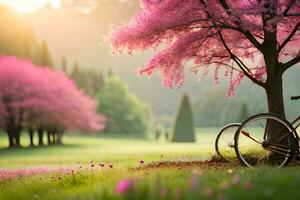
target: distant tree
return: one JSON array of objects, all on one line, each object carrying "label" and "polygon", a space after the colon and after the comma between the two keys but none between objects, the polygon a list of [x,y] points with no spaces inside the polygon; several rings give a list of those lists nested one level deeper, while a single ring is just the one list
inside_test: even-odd
[{"label": "distant tree", "polygon": [[30,138],[31,145],[33,145],[33,134],[37,131],[39,138],[39,145],[43,145],[43,138],[45,131],[48,135],[48,139],[49,143],[56,142],[61,142],[62,133],[67,130],[79,130],[92,131],[104,129],[104,118],[100,115],[96,113],[96,102],[92,99],[81,92],[72,81],[65,76],[61,71],[57,71],[46,68],[35,67],[30,61],[7,56],[0,56],[0,126],[8,135],[10,147],[20,147],[20,135],[23,130],[28,130]]},{"label": "distant tree", "polygon": [[38,47],[36,51],[36,53],[35,64],[36,64],[40,66],[51,67],[49,68],[53,67],[53,63],[48,46],[45,40],[43,40]]},{"label": "distant tree", "polygon": [[64,56],[63,55],[61,62],[61,68],[63,72],[67,73],[67,58]]},{"label": "distant tree", "polygon": [[164,137],[165,135],[165,141],[169,141],[170,140],[170,136],[169,131],[165,131]]},{"label": "distant tree", "polygon": [[79,70],[80,67],[79,66],[78,62],[75,62],[73,66],[73,70],[72,73],[77,74]]},{"label": "distant tree", "polygon": [[242,122],[246,120],[246,119],[250,117],[247,104],[245,103],[243,103],[241,107],[240,112],[238,119],[239,119],[238,122]]},{"label": "distant tree", "polygon": [[104,76],[102,72],[94,71],[96,70],[81,69],[77,63],[75,63],[70,75],[70,79],[71,78],[75,81],[79,88],[83,89],[86,93],[92,96],[94,96],[103,88],[104,84]]},{"label": "distant tree", "polygon": [[172,142],[195,142],[195,138],[194,125],[193,121],[192,112],[189,100],[187,95],[183,95],[179,109],[176,118],[174,126]]},{"label": "distant tree", "polygon": [[112,69],[108,69],[107,76],[109,77],[114,76],[113,70]]},{"label": "distant tree", "polygon": [[114,133],[129,134],[135,134],[144,135],[148,132],[150,120],[150,115],[148,106],[140,100],[135,95],[130,92],[128,88],[121,79],[115,76],[105,78],[104,86],[101,91],[97,96],[100,103],[98,110],[101,113],[107,118],[106,128],[106,132]]},{"label": "distant tree", "polygon": [[[223,121],[222,116],[224,111],[228,106],[226,105],[230,102],[224,98],[225,93],[226,95],[226,90],[224,89],[218,89],[220,88],[213,90],[207,90],[205,91],[198,97],[193,106],[194,121],[196,126],[219,126],[221,121]],[[228,118],[227,114],[228,114],[226,111],[226,119]],[[232,99],[229,100],[232,101]]]},{"label": "distant tree", "polygon": [[242,110],[246,108],[244,106],[245,104],[247,110],[247,106],[245,102],[242,98],[236,98],[229,101],[225,102],[224,102],[222,107],[219,111],[220,119],[220,124],[219,122],[218,126],[223,126],[229,123],[238,122],[242,122],[248,117],[244,116],[249,114],[245,113],[245,112],[249,112],[246,110]]},{"label": "distant tree", "polygon": [[92,95],[95,95],[101,91],[104,86],[104,84],[105,78],[103,73],[101,72],[96,72],[91,71],[87,72],[90,74],[91,85]]},{"label": "distant tree", "polygon": [[161,129],[156,129],[155,132],[154,137],[156,141],[158,141],[161,135]]}]

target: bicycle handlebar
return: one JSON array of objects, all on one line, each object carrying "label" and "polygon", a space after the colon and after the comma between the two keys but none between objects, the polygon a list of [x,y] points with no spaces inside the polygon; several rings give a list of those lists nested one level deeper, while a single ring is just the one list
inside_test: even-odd
[{"label": "bicycle handlebar", "polygon": [[300,99],[300,96],[293,96],[292,95],[291,100],[296,100]]}]

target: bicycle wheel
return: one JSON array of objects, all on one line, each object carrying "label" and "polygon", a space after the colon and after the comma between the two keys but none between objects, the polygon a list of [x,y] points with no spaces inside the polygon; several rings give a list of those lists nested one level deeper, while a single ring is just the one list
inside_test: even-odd
[{"label": "bicycle wheel", "polygon": [[241,124],[239,123],[232,123],[223,127],[218,134],[215,141],[215,148],[217,155],[221,157],[224,161],[229,161],[234,159],[235,158],[236,158],[235,154],[234,145],[234,137],[235,133]]},{"label": "bicycle wheel", "polygon": [[273,114],[264,113],[253,116],[248,119],[240,126],[235,135],[235,151],[238,158],[241,163],[246,166],[251,167],[263,165],[271,165],[281,167],[287,164],[291,158],[293,154],[294,150],[298,149],[298,144],[294,136],[294,130],[290,123],[284,119],[277,115]]}]

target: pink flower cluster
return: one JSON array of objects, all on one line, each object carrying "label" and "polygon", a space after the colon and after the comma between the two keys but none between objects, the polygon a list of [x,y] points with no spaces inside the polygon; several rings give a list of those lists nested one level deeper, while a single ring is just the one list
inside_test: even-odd
[{"label": "pink flower cluster", "polygon": [[3,181],[10,179],[12,179],[24,177],[36,175],[40,175],[48,173],[68,173],[72,171],[72,169],[70,168],[52,168],[54,169],[49,168],[45,168],[41,167],[41,168],[23,169],[12,170],[4,169],[0,169],[0,182]]},{"label": "pink flower cluster", "polygon": [[[299,24],[300,1],[282,0],[241,1],[227,0],[224,4],[222,1],[212,0],[201,1],[197,0],[141,0],[142,8],[135,16],[129,24],[121,26],[112,33],[111,40],[114,52],[121,52],[126,48],[130,54],[133,50],[146,50],[150,48],[159,49],[166,47],[154,55],[143,68],[139,70],[140,74],[151,76],[156,70],[160,72],[164,83],[167,87],[172,88],[183,84],[185,71],[184,65],[194,63],[192,70],[196,72],[202,69],[207,72],[207,67],[216,69],[214,77],[217,83],[218,79],[220,66],[224,69],[225,73],[231,70],[232,76],[228,76],[231,86],[227,96],[232,96],[234,89],[238,86],[245,76],[241,75],[247,73],[253,80],[257,80],[262,82],[266,81],[266,65],[265,58],[267,54],[263,48],[267,35],[276,32],[275,50],[278,54],[278,58],[274,58],[281,62],[299,55],[299,45],[300,37]],[[232,63],[233,58],[232,54],[239,58],[239,62]],[[247,69],[237,65],[242,62],[246,63]],[[225,47],[224,42],[231,51],[230,53]],[[223,38],[223,42],[220,36],[220,34]]]}]

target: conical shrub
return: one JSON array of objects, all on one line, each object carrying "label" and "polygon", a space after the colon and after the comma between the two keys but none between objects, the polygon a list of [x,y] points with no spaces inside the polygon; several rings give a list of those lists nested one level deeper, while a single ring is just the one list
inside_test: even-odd
[{"label": "conical shrub", "polygon": [[193,120],[191,108],[191,106],[187,95],[184,95],[181,101],[181,102],[176,118],[173,131],[173,135],[172,142],[195,142],[195,136]]}]

